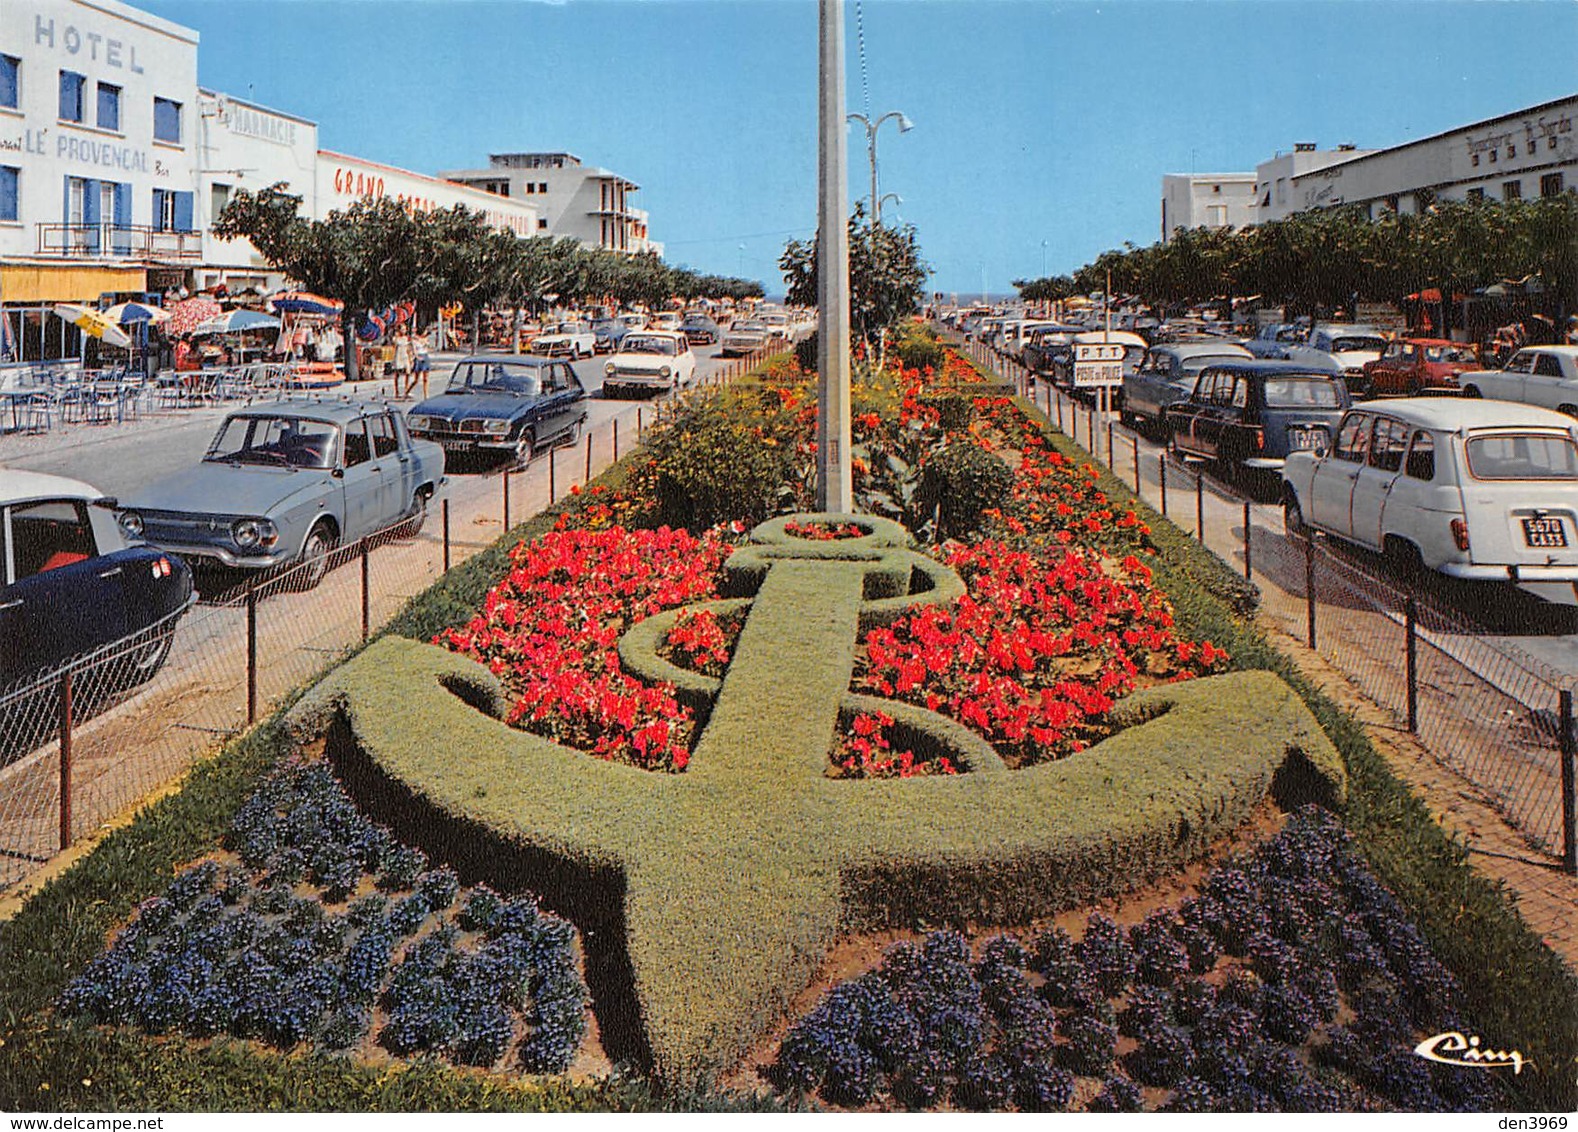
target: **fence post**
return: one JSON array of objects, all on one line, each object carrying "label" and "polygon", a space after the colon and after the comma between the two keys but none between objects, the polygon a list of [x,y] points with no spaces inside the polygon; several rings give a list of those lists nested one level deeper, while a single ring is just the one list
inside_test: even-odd
[{"label": "fence post", "polygon": [[612,421],[612,456],[613,462],[617,463],[619,458],[619,422],[617,416]]},{"label": "fence post", "polygon": [[1158,470],[1160,497],[1160,506],[1162,517],[1167,517],[1168,513],[1166,468],[1167,464],[1165,451],[1158,454]]},{"label": "fence post", "polygon": [[503,513],[502,518],[504,531],[508,531],[510,527],[510,469],[507,465],[503,470],[502,479],[502,501]]},{"label": "fence post", "polygon": [[1246,499],[1243,504],[1243,538],[1244,560],[1244,575],[1247,581],[1252,579],[1251,503]]},{"label": "fence post", "polygon": [[1115,463],[1114,448],[1114,424],[1109,420],[1106,425],[1107,441],[1107,462],[1110,470]]},{"label": "fence post", "polygon": [[1578,782],[1578,743],[1574,734],[1573,694],[1569,688],[1560,691],[1558,724],[1560,729],[1559,742],[1562,764],[1563,850],[1563,869],[1570,875],[1578,875]]},{"label": "fence post", "polygon": [[256,719],[257,697],[257,597],[255,585],[249,585],[246,594],[247,668],[247,718],[248,726],[254,724]]},{"label": "fence post", "polygon": [[1131,438],[1133,453],[1133,462],[1135,478],[1135,492],[1137,499],[1141,498],[1142,484],[1138,436],[1134,434]]},{"label": "fence post", "polygon": [[637,431],[636,436],[638,443],[642,437],[644,422],[644,414],[642,406],[638,406],[636,419]]},{"label": "fence post", "polygon": [[1307,618],[1307,646],[1312,650],[1317,649],[1315,572],[1314,567],[1315,551],[1312,532],[1307,534],[1304,541]]},{"label": "fence post", "polygon": [[592,449],[593,439],[592,432],[588,430],[586,438],[585,471],[583,484],[589,484],[592,477]]},{"label": "fence post", "polygon": [[361,637],[364,642],[368,639],[370,626],[369,561],[369,539],[365,537],[360,540],[359,549],[361,589]]},{"label": "fence post", "polygon": [[550,505],[556,501],[556,468],[558,447],[549,449],[549,499]]},{"label": "fence post", "polygon": [[73,715],[73,684],[72,671],[69,667],[61,678],[59,698],[59,744],[60,748],[59,781],[60,804],[59,809],[59,848],[64,851],[71,845],[72,809],[71,778]]},{"label": "fence post", "polygon": [[1418,733],[1417,626],[1417,606],[1415,598],[1410,595],[1405,597],[1404,607],[1405,619],[1405,657],[1407,728],[1410,733]]},{"label": "fence post", "polygon": [[[1064,425],[1063,410],[1063,404],[1061,395],[1059,394],[1056,399],[1056,412],[1057,424],[1059,431],[1066,432]],[[1051,398],[1050,387],[1049,389],[1049,399]]]},{"label": "fence post", "polygon": [[1197,532],[1196,530],[1197,541],[1204,542],[1203,493],[1203,473],[1196,473],[1195,480]]},{"label": "fence post", "polygon": [[442,501],[442,559],[444,572],[448,572],[451,565],[450,516],[450,502],[447,496]]}]

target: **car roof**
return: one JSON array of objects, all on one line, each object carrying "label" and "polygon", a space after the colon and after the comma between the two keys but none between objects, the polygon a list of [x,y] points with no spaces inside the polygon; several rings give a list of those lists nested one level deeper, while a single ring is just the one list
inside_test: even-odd
[{"label": "car roof", "polygon": [[1252,357],[1248,350],[1237,342],[1225,339],[1218,339],[1210,341],[1195,341],[1160,344],[1151,348],[1153,352],[1172,354],[1181,358],[1217,354],[1248,359]]},{"label": "car roof", "polygon": [[226,418],[269,417],[285,417],[316,420],[342,424],[371,413],[391,411],[393,407],[383,402],[355,400],[337,400],[302,398],[297,399],[286,398],[276,401],[260,402],[231,411]]},{"label": "car roof", "polygon": [[1353,406],[1353,411],[1368,411],[1385,414],[1418,426],[1447,431],[1501,427],[1555,427],[1570,431],[1575,425],[1573,418],[1553,410],[1518,402],[1450,397],[1416,397],[1377,400]]},{"label": "car roof", "polygon": [[0,503],[11,504],[49,498],[71,498],[94,500],[101,498],[103,493],[86,482],[62,476],[0,467]]},{"label": "car roof", "polygon": [[1315,326],[1311,331],[1311,336],[1320,333],[1324,333],[1334,337],[1347,336],[1385,337],[1377,327],[1369,324],[1347,323],[1326,323]]},{"label": "car roof", "polygon": [[1563,345],[1553,344],[1551,345],[1528,345],[1520,348],[1517,352],[1532,351],[1542,351],[1578,359],[1578,345]]},{"label": "car roof", "polygon": [[466,356],[456,360],[456,366],[467,363],[543,365],[558,361],[543,355],[525,354],[480,354]]},{"label": "car roof", "polygon": [[1301,375],[1332,379],[1340,375],[1329,369],[1321,369],[1310,365],[1288,360],[1243,358],[1214,364],[1208,367],[1206,371],[1226,370],[1253,376]]},{"label": "car roof", "polygon": [[1437,346],[1447,346],[1471,348],[1468,343],[1457,342],[1446,339],[1422,337],[1408,337],[1395,340],[1416,345]]}]

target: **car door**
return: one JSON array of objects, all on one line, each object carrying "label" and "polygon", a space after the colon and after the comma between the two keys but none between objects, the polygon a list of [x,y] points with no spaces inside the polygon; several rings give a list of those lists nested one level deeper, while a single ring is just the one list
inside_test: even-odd
[{"label": "car door", "polygon": [[1381,548],[1383,515],[1402,469],[1410,432],[1408,425],[1387,416],[1377,416],[1374,422],[1368,454],[1354,482],[1351,504],[1350,534],[1354,541],[1375,549]]},{"label": "car door", "polygon": [[1534,358],[1531,372],[1524,378],[1523,401],[1555,410],[1561,403],[1562,373],[1560,359],[1554,354],[1539,351]]},{"label": "car door", "polygon": [[377,481],[377,510],[375,530],[386,527],[407,515],[415,490],[415,473],[409,453],[402,449],[394,423],[387,411],[363,418],[372,452],[372,471]]},{"label": "car door", "polygon": [[13,504],[4,509],[4,585],[0,587],[0,686],[36,677],[71,659],[129,634],[124,555],[99,556],[85,500],[52,499]]},{"label": "car door", "polygon": [[1229,416],[1233,411],[1233,398],[1238,379],[1236,374],[1225,371],[1217,371],[1213,375],[1209,399],[1202,406],[1195,424],[1194,441],[1196,452],[1213,459],[1221,456],[1223,448],[1223,439]]},{"label": "car door", "polygon": [[377,530],[384,524],[379,521],[384,512],[382,464],[374,459],[365,418],[358,418],[346,424],[343,430],[341,474],[344,523],[341,542],[355,541]]},{"label": "car door", "polygon": [[1193,390],[1188,398],[1165,410],[1169,430],[1172,434],[1174,446],[1179,451],[1193,453],[1197,452],[1195,436],[1198,419],[1211,395],[1216,377],[1216,371],[1206,370],[1196,379]]},{"label": "car door", "polygon": [[1483,382],[1487,395],[1495,399],[1524,401],[1526,394],[1526,384],[1536,365],[1537,351],[1525,349],[1520,351],[1511,358],[1504,370]]},{"label": "car door", "polygon": [[1373,422],[1370,413],[1354,412],[1343,418],[1334,447],[1327,456],[1317,461],[1311,488],[1310,517],[1315,524],[1325,530],[1343,537],[1351,536],[1352,501],[1355,484],[1367,458]]}]

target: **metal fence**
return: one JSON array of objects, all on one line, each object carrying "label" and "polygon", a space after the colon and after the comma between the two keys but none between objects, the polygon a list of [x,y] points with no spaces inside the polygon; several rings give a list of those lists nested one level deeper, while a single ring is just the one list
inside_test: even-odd
[{"label": "metal fence", "polygon": [[1435,579],[1401,580],[1371,556],[1316,537],[1295,537],[1286,532],[1279,503],[1245,497],[1194,466],[1177,460],[1131,429],[1053,387],[1008,357],[998,357],[977,340],[964,345],[977,364],[997,372],[1038,405],[1059,428],[1136,489],[1138,495],[1259,585],[1262,617],[1316,649],[1399,728],[1415,734],[1437,763],[1454,773],[1523,835],[1532,849],[1578,874],[1578,804],[1575,800],[1574,676],[1555,670],[1504,642],[1489,640],[1486,627],[1436,592]]},{"label": "metal fence", "polygon": [[26,878],[53,856],[158,794],[202,758],[261,718],[288,692],[309,682],[384,624],[408,601],[450,568],[602,470],[640,440],[646,428],[687,398],[708,396],[760,362],[755,356],[731,362],[689,390],[650,402],[628,404],[577,443],[553,448],[522,468],[454,479],[419,528],[408,519],[335,551],[322,578],[312,585],[317,563],[299,564],[204,598],[187,612],[12,688],[0,690],[0,891]]}]

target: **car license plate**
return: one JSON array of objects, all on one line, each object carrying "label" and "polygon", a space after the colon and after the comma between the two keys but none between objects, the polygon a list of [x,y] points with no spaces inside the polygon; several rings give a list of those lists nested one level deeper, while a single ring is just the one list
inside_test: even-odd
[{"label": "car license plate", "polygon": [[1559,517],[1523,518],[1522,522],[1527,546],[1534,548],[1564,548],[1568,546],[1565,530]]},{"label": "car license plate", "polygon": [[1292,450],[1312,450],[1319,446],[1324,436],[1324,430],[1306,427],[1296,427],[1288,429],[1289,445]]},{"label": "car license plate", "polygon": [[440,441],[443,450],[447,452],[454,451],[469,451],[473,446],[472,442],[466,440],[454,439],[444,439]]}]

